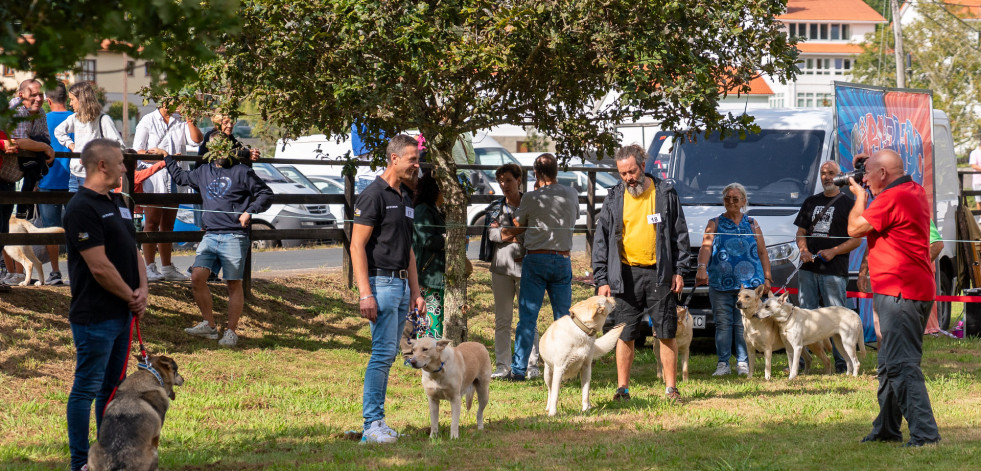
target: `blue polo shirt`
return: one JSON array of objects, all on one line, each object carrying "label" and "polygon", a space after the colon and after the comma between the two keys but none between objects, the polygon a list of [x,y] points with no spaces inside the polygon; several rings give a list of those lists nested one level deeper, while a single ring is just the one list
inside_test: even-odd
[{"label": "blue polo shirt", "polygon": [[[39,188],[46,190],[63,191],[68,191],[68,182],[70,173],[69,166],[70,159],[66,158],[56,158],[55,161],[49,169],[47,175],[40,180],[39,184]],[[55,134],[54,131],[63,121],[74,113],[70,111],[53,111],[46,114],[48,130],[51,137],[51,147],[56,152],[71,152],[71,150],[61,144],[54,138]],[[74,139],[73,133],[69,135]]]}]

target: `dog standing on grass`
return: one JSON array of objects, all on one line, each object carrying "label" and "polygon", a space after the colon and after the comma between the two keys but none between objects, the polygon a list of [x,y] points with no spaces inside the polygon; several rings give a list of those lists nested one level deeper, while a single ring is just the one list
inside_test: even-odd
[{"label": "dog standing on grass", "polygon": [[[42,286],[44,282],[43,264],[34,252],[32,247],[28,245],[5,245],[3,250],[9,255],[18,263],[24,267],[25,277],[23,281],[18,284],[21,286],[28,286],[32,277],[32,273],[36,269],[38,276],[35,286]],[[64,229],[60,227],[40,228],[36,227],[29,221],[12,216],[9,221],[10,227],[9,233],[64,233]]]},{"label": "dog standing on grass", "polygon": [[450,341],[427,337],[408,341],[413,351],[406,359],[411,367],[422,370],[422,384],[428,397],[431,422],[430,438],[436,438],[438,433],[439,411],[439,400],[447,400],[451,403],[452,417],[450,439],[459,438],[459,422],[461,407],[461,398],[466,395],[466,408],[470,410],[475,392],[478,399],[478,408],[476,414],[477,430],[483,430],[483,412],[488,402],[492,368],[489,354],[485,346],[476,342],[465,342],[453,348]]},{"label": "dog standing on grass", "polygon": [[[676,309],[678,321],[676,335],[678,351],[678,362],[682,369],[682,381],[688,381],[688,368],[690,352],[690,347],[693,337],[693,320],[687,307],[678,305]],[[663,366],[660,355],[660,342],[655,336],[653,347],[657,363],[657,374],[659,379],[663,377]]]},{"label": "dog standing on grass", "polygon": [[[136,372],[128,376],[118,388],[112,401],[107,405],[96,443],[92,445],[88,458],[88,471],[116,470],[149,471],[157,469],[160,432],[171,400],[175,399],[174,386],[181,386],[184,381],[174,360],[166,356],[149,356],[149,362],[156,375],[150,370],[142,367]],[[137,360],[142,362],[143,358],[136,353]]]}]

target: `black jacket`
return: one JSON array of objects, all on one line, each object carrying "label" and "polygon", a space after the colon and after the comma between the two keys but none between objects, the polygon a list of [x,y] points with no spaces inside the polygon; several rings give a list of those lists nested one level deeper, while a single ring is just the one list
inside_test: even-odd
[{"label": "black jacket", "polygon": [[[688,230],[685,218],[677,193],[672,185],[649,174],[645,174],[653,180],[655,187],[655,212],[661,215],[663,221],[658,224],[656,240],[656,269],[658,281],[663,284],[669,283],[674,275],[684,275],[688,272],[691,254]],[[613,294],[623,293],[622,268],[620,257],[620,248],[622,244],[623,218],[622,210],[625,186],[622,181],[609,190],[597,220],[592,251],[593,278],[597,286],[609,285]]]},{"label": "black jacket", "polygon": [[503,197],[490,203],[484,210],[484,223],[480,242],[478,259],[485,262],[491,262],[494,252],[494,248],[493,243],[490,239],[489,235],[490,225],[492,222],[496,221],[507,198]]}]

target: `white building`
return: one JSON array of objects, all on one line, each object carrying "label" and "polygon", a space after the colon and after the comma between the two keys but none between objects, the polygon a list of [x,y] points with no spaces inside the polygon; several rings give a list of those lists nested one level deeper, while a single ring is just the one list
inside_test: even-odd
[{"label": "white building", "polygon": [[785,84],[766,78],[773,91],[768,103],[771,108],[832,106],[834,92],[833,81],[847,81],[855,59],[862,51],[861,45],[867,33],[874,32],[877,25],[888,23],[885,18],[861,0],[789,0],[786,13],[777,17],[784,25],[784,31],[790,36],[798,37],[800,54],[798,64],[800,71],[796,81]]}]

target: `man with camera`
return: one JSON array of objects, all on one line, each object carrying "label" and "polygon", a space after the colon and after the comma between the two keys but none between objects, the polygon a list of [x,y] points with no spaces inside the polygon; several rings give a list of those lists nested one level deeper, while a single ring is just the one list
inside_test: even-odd
[{"label": "man with camera", "polygon": [[[820,177],[824,192],[806,198],[794,223],[798,227],[796,238],[802,264],[798,275],[800,307],[806,309],[816,309],[820,307],[845,306],[848,275],[848,254],[860,245],[861,239],[847,237],[848,215],[854,204],[854,199],[842,192],[835,183],[840,172],[837,162],[827,161],[820,167]],[[836,372],[843,373],[847,365],[837,349],[833,348]]]},{"label": "man with camera", "polygon": [[863,186],[850,177],[849,184],[857,199],[848,217],[848,234],[853,237],[868,236],[870,273],[873,292],[873,305],[879,316],[881,336],[877,370],[879,385],[877,395],[881,412],[873,423],[873,430],[861,441],[902,441],[901,423],[904,416],[909,424],[910,438],[905,446],[918,446],[939,442],[940,438],[920,365],[922,354],[922,333],[933,304],[936,289],[930,256],[929,235],[930,208],[924,188],[905,174],[903,160],[894,150],[884,149],[876,152],[866,161],[863,181],[875,198],[866,209],[868,196]]}]

